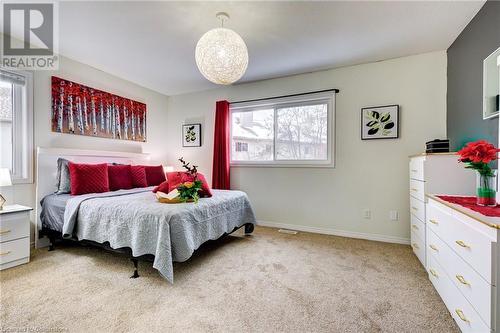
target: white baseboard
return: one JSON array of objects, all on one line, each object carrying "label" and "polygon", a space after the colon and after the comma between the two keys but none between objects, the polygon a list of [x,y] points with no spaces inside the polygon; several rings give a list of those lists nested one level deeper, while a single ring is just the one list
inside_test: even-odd
[{"label": "white baseboard", "polygon": [[38,248],[42,248],[47,247],[50,245],[50,242],[48,238],[47,237],[43,237],[43,238],[38,239],[38,241],[34,241],[33,244],[34,247],[38,249]]},{"label": "white baseboard", "polygon": [[409,245],[410,243],[410,239],[401,237],[390,236],[377,234],[365,233],[342,230],[327,228],[307,226],[298,225],[275,222],[268,221],[258,220],[257,225],[261,226],[287,229],[306,232],[315,233],[345,237],[369,240],[376,241]]}]

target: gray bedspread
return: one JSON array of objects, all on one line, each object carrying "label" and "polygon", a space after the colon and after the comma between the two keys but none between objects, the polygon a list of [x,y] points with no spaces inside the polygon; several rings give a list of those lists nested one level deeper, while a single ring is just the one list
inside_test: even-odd
[{"label": "gray bedspread", "polygon": [[247,223],[256,223],[250,203],[246,194],[240,191],[213,190],[212,198],[201,198],[198,203],[167,204],[159,203],[150,189],[135,189],[76,196],[67,201],[64,214],[63,237],[75,236],[79,239],[91,240],[99,243],[108,242],[112,248],[130,247],[134,256],[149,254],[155,255],[153,265],[165,279],[173,283],[173,261],[181,262],[187,260],[200,245],[209,240],[213,240]]},{"label": "gray bedspread", "polygon": [[41,211],[40,217],[42,225],[45,229],[49,229],[55,231],[62,232],[64,221],[64,214],[66,206],[67,201],[72,197],[70,194],[54,194],[56,193],[45,196],[40,202],[42,210]]}]

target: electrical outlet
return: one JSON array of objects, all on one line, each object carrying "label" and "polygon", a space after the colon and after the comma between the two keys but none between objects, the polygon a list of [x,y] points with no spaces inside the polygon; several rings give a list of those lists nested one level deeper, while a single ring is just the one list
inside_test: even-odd
[{"label": "electrical outlet", "polygon": [[364,209],[363,212],[363,218],[366,219],[371,219],[371,211],[368,209]]},{"label": "electrical outlet", "polygon": [[399,217],[398,211],[393,210],[389,212],[389,217],[391,221],[398,221]]}]

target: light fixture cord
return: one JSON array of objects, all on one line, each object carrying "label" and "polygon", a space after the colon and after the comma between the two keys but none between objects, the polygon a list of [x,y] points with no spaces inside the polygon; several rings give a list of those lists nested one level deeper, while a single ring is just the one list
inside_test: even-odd
[{"label": "light fixture cord", "polygon": [[220,12],[216,14],[216,18],[220,20],[221,24],[221,28],[225,28],[224,27],[225,20],[229,19],[229,15],[227,13],[223,12]]}]

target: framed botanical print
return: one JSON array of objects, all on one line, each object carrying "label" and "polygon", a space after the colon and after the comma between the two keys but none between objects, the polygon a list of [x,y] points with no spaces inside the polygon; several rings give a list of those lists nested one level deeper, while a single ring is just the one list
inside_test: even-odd
[{"label": "framed botanical print", "polygon": [[361,140],[379,139],[392,139],[399,138],[399,105],[389,105],[383,106],[362,108],[361,113]]},{"label": "framed botanical print", "polygon": [[182,127],[182,133],[183,147],[200,147],[201,145],[201,124],[184,124]]}]

